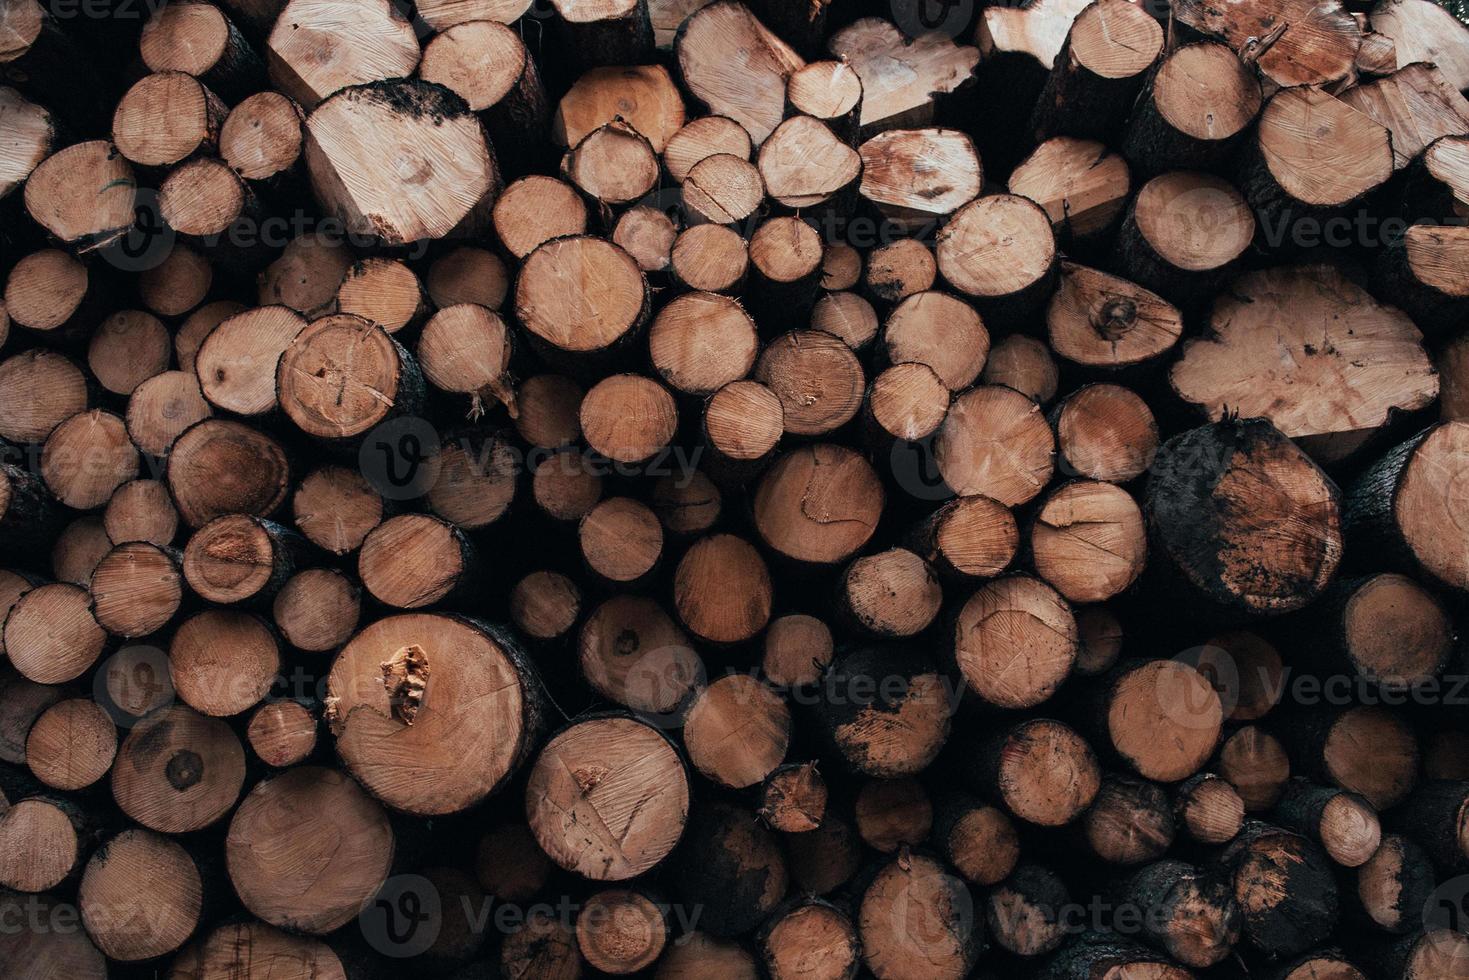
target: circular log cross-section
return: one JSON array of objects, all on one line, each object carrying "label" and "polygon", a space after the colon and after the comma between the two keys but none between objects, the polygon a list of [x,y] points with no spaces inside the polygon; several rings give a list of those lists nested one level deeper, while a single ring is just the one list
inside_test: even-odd
[{"label": "circular log cross-section", "polygon": [[857,918],[865,964],[877,976],[893,980],[957,980],[968,975],[980,955],[982,942],[975,904],[963,881],[949,872],[942,863],[928,856],[903,854],[880,868],[862,895]]},{"label": "circular log cross-section", "polygon": [[684,719],[683,738],[691,762],[704,775],[718,784],[737,789],[755,785],[771,774],[784,758],[791,735],[791,714],[783,698],[757,678],[747,674],[732,674],[715,681],[695,696]]},{"label": "circular log cross-section", "polygon": [[510,777],[528,755],[541,726],[540,683],[521,653],[505,634],[474,621],[438,614],[403,614],[382,619],[357,634],[340,652],[328,678],[327,721],[336,737],[336,748],[348,770],[373,794],[398,811],[424,816],[459,812],[483,799]]},{"label": "circular log cross-section", "polygon": [[606,716],[576,722],[551,739],[532,768],[525,796],[527,819],[540,847],[560,866],[596,881],[621,881],[644,873],[664,859],[681,837],[688,814],[690,793],[687,773],[675,747],[658,730],[626,717]]},{"label": "circular log cross-section", "polygon": [[347,87],[328,97],[307,116],[305,158],[316,194],[324,209],[343,223],[348,233],[375,237],[392,246],[446,237],[498,190],[499,175],[480,123],[462,99],[445,88],[422,81],[399,79]]},{"label": "circular log cross-section", "polygon": [[982,494],[1008,507],[1028,502],[1042,491],[1052,476],[1055,438],[1038,405],[1025,395],[1009,387],[991,384],[972,388],[954,400],[935,441],[934,454],[939,473],[950,488],[961,496]]},{"label": "circular log cross-section", "polygon": [[147,715],[133,727],[120,747],[112,772],[112,793],[122,812],[142,825],[160,833],[177,834],[200,829],[220,820],[237,802],[245,777],[245,756],[240,741],[226,722],[202,715],[185,706],[177,705]]},{"label": "circular log cross-section", "polygon": [[611,889],[593,894],[583,905],[578,916],[576,931],[578,948],[589,965],[602,972],[613,975],[632,974],[651,966],[663,951],[668,939],[668,927],[661,909],[646,896],[630,890]]},{"label": "circular log cross-section", "polygon": [[278,638],[265,623],[254,615],[226,609],[210,608],[195,614],[178,627],[169,645],[169,674],[179,698],[203,714],[219,717],[233,716],[247,710],[263,699],[280,675],[282,665]]},{"label": "circular log cross-section", "polygon": [[359,436],[390,416],[412,415],[423,399],[423,379],[407,352],[378,325],[352,314],[337,314],[314,321],[295,337],[281,355],[275,373],[277,393],[284,413],[306,434],[323,440],[344,440]]},{"label": "circular log cross-section", "polygon": [[124,962],[150,960],[176,950],[193,934],[199,923],[203,902],[203,888],[198,867],[182,846],[170,839],[145,830],[129,829],[107,841],[88,862],[80,883],[78,897],[81,919],[93,941],[110,958]]},{"label": "circular log cross-section", "polygon": [[111,634],[122,637],[146,636],[164,627],[178,610],[183,598],[183,584],[175,557],[159,546],[139,541],[119,545],[102,558],[93,572],[90,584],[96,621]]},{"label": "circular log cross-section", "polygon": [[1082,479],[1061,485],[1044,498],[1030,533],[1030,549],[1036,572],[1073,603],[1093,603],[1107,600],[1129,588],[1143,572],[1147,557],[1147,541],[1143,515],[1132,495],[1110,483]]},{"label": "circular log cross-section", "polygon": [[969,688],[987,703],[1010,709],[1032,707],[1048,700],[1071,672],[1079,650],[1078,632],[1074,616],[1066,601],[1051,587],[1035,577],[1016,575],[989,582],[972,595],[956,616],[954,628],[954,656]]},{"label": "circular log cross-section", "polygon": [[1175,782],[1196,773],[1217,747],[1224,711],[1216,692],[1202,674],[1185,663],[1173,660],[1152,660],[1121,667],[1102,696],[1104,730],[1117,754],[1142,777],[1162,782]]},{"label": "circular log cross-section", "polygon": [[283,447],[271,437],[234,420],[204,419],[183,432],[175,441],[168,458],[166,480],[180,516],[189,527],[197,529],[217,517],[233,513],[267,517],[283,504],[289,487],[289,468]]},{"label": "circular log cross-section", "polygon": [[1166,56],[1133,113],[1120,148],[1133,166],[1153,174],[1174,170],[1211,170],[1223,163],[1229,151],[1259,112],[1263,101],[1259,78],[1229,47],[1212,41],[1183,45]]},{"label": "circular log cross-section", "polygon": [[1048,217],[1040,207],[1028,199],[1009,194],[983,196],[959,209],[939,233],[936,248],[937,267],[944,279],[961,292],[974,298],[985,316],[1012,323],[1039,308],[1052,290],[1057,264],[1057,247]]},{"label": "circular log cross-section", "polygon": [[556,353],[585,356],[610,350],[642,326],[649,312],[648,286],[641,270],[628,252],[606,241],[588,236],[568,236],[545,242],[529,254],[522,265],[515,287],[515,314],[533,340]]},{"label": "circular log cross-section", "polygon": [[[1161,447],[1147,484],[1146,507],[1152,550],[1193,594],[1224,610],[1261,614],[1283,613],[1303,607],[1324,589],[1336,572],[1343,550],[1341,509],[1335,484],[1298,448],[1265,419],[1221,421],[1171,438]],[[1436,483],[1435,500],[1443,500],[1442,483]]]},{"label": "circular log cross-section", "polygon": [[80,790],[99,781],[111,766],[117,748],[117,732],[111,717],[103,706],[94,701],[74,698],[60,701],[39,714],[26,737],[24,761],[33,774],[45,785],[64,791]]},{"label": "circular log cross-section", "polygon": [[722,534],[704,538],[692,545],[680,561],[674,575],[674,603],[681,620],[692,633],[705,641],[718,644],[738,643],[754,637],[769,621],[773,590],[765,562],[753,545],[734,535]]},{"label": "circular log cross-section", "polygon": [[230,879],[246,909],[269,924],[294,931],[323,935],[350,922],[387,879],[396,844],[387,813],[354,780],[335,770],[306,765],[255,785],[231,820],[224,850]]},{"label": "circular log cross-section", "polygon": [[774,551],[795,562],[817,565],[833,564],[848,558],[865,544],[875,531],[885,496],[875,470],[858,453],[834,444],[819,444],[795,449],[779,457],[758,483],[753,504],[755,525],[762,539]]},{"label": "circular log cross-section", "polygon": [[1214,293],[1229,270],[1250,245],[1256,230],[1255,217],[1243,196],[1228,182],[1209,174],[1177,170],[1155,178],[1142,187],[1123,221],[1116,247],[1119,265],[1127,278],[1176,302],[1191,303]]}]

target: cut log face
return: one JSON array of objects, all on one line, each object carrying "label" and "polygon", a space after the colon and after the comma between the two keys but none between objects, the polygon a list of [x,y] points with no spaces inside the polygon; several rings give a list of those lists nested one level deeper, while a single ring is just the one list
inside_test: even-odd
[{"label": "cut log face", "polygon": [[797,115],[781,123],[761,145],[758,158],[758,167],[768,195],[782,206],[793,209],[811,208],[824,203],[854,183],[863,169],[862,161],[855,150],[840,140],[825,123],[810,116]]},{"label": "cut log face", "polygon": [[674,49],[686,87],[715,114],[726,116],[742,125],[755,145],[762,144],[783,119],[787,82],[792,73],[805,65],[804,59],[765,26],[742,3],[720,0],[693,13],[681,26]]},{"label": "cut log face", "polygon": [[739,122],[725,116],[711,115],[689,121],[669,137],[662,153],[664,167],[676,183],[682,183],[693,166],[710,156],[723,153],[748,161],[752,155],[753,149],[749,134]]},{"label": "cut log face", "polygon": [[797,435],[814,436],[830,433],[850,421],[861,406],[865,380],[861,366],[852,349],[837,337],[814,331],[793,331],[772,342],[761,355],[754,376],[781,400],[785,432]]},{"label": "cut log face", "polygon": [[973,494],[985,495],[1008,507],[1029,501],[1042,491],[1053,473],[1055,438],[1038,405],[1021,392],[999,385],[981,385],[966,392],[955,399],[936,439],[935,462],[946,484],[961,496]]},{"label": "cut log face", "polygon": [[955,44],[945,33],[933,32],[909,41],[892,22],[869,16],[856,21],[834,34],[828,41],[829,53],[851,65],[862,81],[863,93],[859,124],[868,136],[889,128],[926,124],[932,121],[935,94],[953,93],[970,80],[980,57],[977,48]]},{"label": "cut log face", "polygon": [[1341,100],[1358,109],[1386,128],[1391,136],[1395,168],[1404,169],[1428,145],[1443,135],[1462,135],[1469,132],[1469,103],[1436,66],[1421,63],[1409,65],[1387,77],[1353,87],[1342,94]]},{"label": "cut log face", "polygon": [[1243,197],[1229,183],[1210,175],[1180,171],[1155,178],[1143,187],[1133,205],[1133,219],[1146,242],[1165,264],[1189,272],[1204,272],[1222,268],[1239,257],[1249,245],[1255,230],[1255,221]]},{"label": "cut log face", "polygon": [[1372,10],[1369,18],[1371,30],[1391,39],[1395,53],[1395,67],[1405,67],[1420,62],[1436,65],[1457,91],[1469,88],[1469,29],[1446,8],[1426,0],[1381,0]]},{"label": "cut log face", "polygon": [[1005,55],[1021,55],[1032,59],[1047,71],[1051,70],[1077,16],[1093,0],[1042,0],[1026,7],[1000,6],[987,8],[982,12],[976,33],[976,42],[983,57],[988,60]]},{"label": "cut log face", "polygon": [[911,130],[890,130],[868,140],[860,147],[862,170],[860,193],[906,233],[929,227],[978,195],[983,183],[983,170],[972,141],[966,134],[953,129],[930,128]]},{"label": "cut log face", "polygon": [[[295,931],[324,935],[352,920],[386,880],[394,856],[395,840],[387,813],[350,778],[334,770],[311,766],[297,768],[255,785],[232,818],[225,847],[230,879],[246,908],[267,923]],[[283,837],[279,830],[290,827],[290,834]]]},{"label": "cut log face", "polygon": [[186,706],[176,705],[152,713],[137,723],[121,744],[111,778],[113,797],[124,813],[144,826],[162,833],[177,834],[202,829],[223,818],[238,801],[245,777],[245,754],[238,738],[226,722],[199,714]]},{"label": "cut log face", "polygon": [[1342,555],[1341,509],[1336,486],[1307,456],[1265,419],[1228,420],[1187,432],[1164,443],[1149,479],[1146,502],[1154,552],[1173,565],[1187,582],[1213,601],[1234,610],[1266,615],[1301,608],[1322,591],[1335,574]]},{"label": "cut log face", "polygon": [[[980,955],[979,926],[974,905],[962,881],[948,872],[943,864],[930,857],[916,855],[906,858],[901,856],[880,868],[862,896],[857,918],[863,949],[863,961],[877,976],[899,980],[915,980],[920,977],[957,979],[966,975]],[[918,920],[928,924],[920,934],[909,924]]]},{"label": "cut log face", "polygon": [[1046,297],[1048,283],[1056,267],[1056,243],[1047,214],[1031,200],[1009,194],[983,196],[960,209],[939,233],[936,250],[938,270],[957,290],[987,301],[1006,301],[1022,309],[1032,308]]},{"label": "cut log face", "polygon": [[595,130],[578,143],[565,157],[562,164],[562,173],[589,197],[611,207],[623,207],[645,196],[653,189],[659,175],[659,166],[655,151],[647,140],[625,123],[613,122]]},{"label": "cut log face", "polygon": [[1183,320],[1178,310],[1156,294],[1122,278],[1073,263],[1062,262],[1059,286],[1046,311],[1048,338],[1057,355],[1081,366],[1115,370],[1151,362],[1168,352],[1183,334]]},{"label": "cut log face", "polygon": [[1157,422],[1145,401],[1132,391],[1116,385],[1100,384],[1086,386],[1066,398],[1060,406],[1054,419],[1062,472],[1115,483],[1125,483],[1145,473],[1151,465],[1159,442]]},{"label": "cut log face", "polygon": [[299,332],[283,350],[276,369],[275,386],[284,412],[305,434],[324,439],[348,439],[363,434],[394,411],[411,410],[416,385],[420,399],[422,381],[405,351],[379,326],[353,314],[337,314],[317,320]]},{"label": "cut log face", "polygon": [[676,713],[704,676],[703,665],[686,634],[657,602],[642,596],[620,595],[600,604],[587,618],[578,637],[578,660],[583,677],[602,696],[631,710],[664,716]]},{"label": "cut log face", "polygon": [[1041,144],[1017,166],[1009,179],[1009,192],[1029,198],[1042,206],[1057,234],[1064,238],[1085,240],[1108,231],[1122,214],[1132,184],[1126,161],[1100,143],[1075,137],[1053,137]]},{"label": "cut log face", "polygon": [[677,390],[696,395],[708,395],[748,374],[755,362],[759,344],[754,322],[735,300],[715,294],[695,291],[675,298],[660,311],[651,325],[648,338],[650,355],[656,370]]},{"label": "cut log face", "polygon": [[100,657],[107,636],[95,617],[87,590],[67,581],[37,586],[19,598],[9,612],[4,623],[4,645],[11,665],[24,676],[37,683],[56,684],[71,680],[85,672]]},{"label": "cut log face", "polygon": [[89,861],[79,886],[78,899],[82,921],[99,948],[109,957],[125,962],[143,961],[167,954],[181,946],[198,926],[203,903],[203,888],[198,867],[182,846],[172,840],[144,830],[128,829],[107,841]]},{"label": "cut log face", "polygon": [[285,306],[265,306],[239,313],[224,320],[206,336],[195,357],[195,371],[203,394],[215,407],[237,415],[251,416],[265,414],[278,406],[274,370],[282,354],[307,325],[307,320]]},{"label": "cut log face", "polygon": [[682,201],[689,223],[710,222],[721,225],[728,225],[743,221],[756,212],[764,199],[765,187],[759,168],[742,157],[720,152],[704,158],[690,168],[683,180]]},{"label": "cut log face", "polygon": [[1030,576],[1010,576],[985,585],[966,602],[954,622],[954,656],[969,687],[988,704],[1013,709],[1033,707],[1047,700],[1071,672],[1078,650],[1078,630],[1070,607],[1052,587]]},{"label": "cut log face", "polygon": [[307,116],[305,158],[316,194],[325,209],[343,223],[348,233],[378,238],[391,246],[450,235],[483,202],[487,210],[499,185],[499,174],[479,122],[459,96],[430,83],[400,80],[344,88],[320,104]]},{"label": "cut log face", "polygon": [[[1269,100],[1260,118],[1254,141],[1270,179],[1288,199],[1313,208],[1342,207],[1374,189],[1391,176],[1394,166],[1389,131],[1364,113],[1318,88],[1283,89]],[[1258,197],[1249,181],[1244,186],[1255,202]]]},{"label": "cut log face", "polygon": [[308,110],[344,87],[411,75],[420,60],[420,47],[412,26],[389,0],[369,0],[345,3],[340,0],[291,0],[282,8],[268,39],[266,52],[270,77],[275,84]]},{"label": "cut log face", "polygon": [[706,777],[721,785],[738,789],[754,785],[765,779],[785,757],[791,735],[791,714],[783,698],[757,678],[747,674],[733,674],[715,681],[695,696],[685,716],[683,738],[691,763]]},{"label": "cut log face", "polygon": [[1231,48],[1210,41],[1181,46],[1164,59],[1132,117],[1123,144],[1128,158],[1153,172],[1211,167],[1223,162],[1223,156],[1259,113],[1263,101],[1259,79]]},{"label": "cut log face", "polygon": [[[1233,0],[1217,7],[1197,0],[1185,0],[1174,13],[1180,24],[1207,37],[1216,38],[1255,61],[1261,74],[1281,87],[1327,85],[1348,77],[1353,72],[1363,30],[1338,1],[1319,4],[1306,0]],[[1294,25],[1291,30],[1278,27],[1282,22]]]},{"label": "cut log face", "polygon": [[860,455],[848,449],[831,444],[818,444],[793,450],[778,458],[759,482],[753,503],[756,528],[767,545],[778,553],[797,562],[824,564],[837,563],[860,549],[874,533],[885,495],[875,471]]},{"label": "cut log face", "polygon": [[1430,404],[1438,394],[1438,378],[1415,324],[1395,309],[1381,305],[1331,266],[1307,266],[1248,273],[1218,299],[1211,317],[1211,337],[1187,341],[1169,376],[1175,391],[1217,421],[1227,414],[1267,418],[1290,437],[1340,436],[1384,426],[1392,410],[1416,411]]},{"label": "cut log face", "polygon": [[[636,65],[623,67],[598,67],[584,73],[560,101],[552,123],[552,133],[557,141],[567,147],[575,146],[591,132],[619,118],[647,139],[657,153],[663,154],[674,135],[685,128],[685,107],[681,96],[667,69],[659,65]],[[720,127],[697,120],[689,124],[702,132]]]},{"label": "cut log face", "polygon": [[[328,720],[344,763],[369,791],[397,810],[422,815],[454,813],[474,804],[498,787],[527,755],[539,727],[538,685],[517,653],[480,624],[439,614],[405,614],[380,620],[356,635],[339,654],[328,679]],[[402,662],[401,676],[389,668]]]},{"label": "cut log face", "polygon": [[29,101],[13,88],[3,87],[0,91],[0,122],[12,137],[0,154],[0,197],[6,196],[15,190],[51,152],[59,148],[55,125],[46,109]]},{"label": "cut log face", "polygon": [[299,106],[287,96],[273,91],[265,91],[249,96],[234,107],[221,128],[219,147],[222,159],[245,180],[267,180],[290,169],[300,157],[304,140],[304,114]]},{"label": "cut log face", "polygon": [[1105,601],[1132,586],[1146,565],[1147,547],[1143,515],[1131,495],[1110,483],[1082,480],[1063,485],[1047,497],[1036,517],[1030,541],[1036,571],[1070,601],[1080,603]]},{"label": "cut log face", "polygon": [[600,239],[584,236],[572,236],[545,242],[526,258],[516,283],[515,300],[517,317],[532,335],[557,349],[575,353],[591,353],[611,348],[630,332],[640,326],[646,314],[648,301],[646,280],[634,260],[623,249]]},{"label": "cut log face", "polygon": [[526,798],[527,819],[540,847],[560,866],[597,881],[617,881],[635,877],[662,862],[682,835],[689,811],[689,786],[685,768],[672,744],[655,729],[628,718],[612,716],[576,722],[549,741],[531,772]]},{"label": "cut log face", "polygon": [[207,152],[214,148],[226,111],[219,99],[195,78],[179,70],[150,74],[136,83],[119,102],[113,119],[112,136],[117,148],[128,160],[146,167],[168,166],[178,163],[196,152]]},{"label": "cut log face", "polygon": [[133,170],[119,148],[104,139],[72,144],[49,156],[33,171],[24,188],[24,204],[30,216],[59,240],[80,253],[102,248],[122,238],[133,225],[136,188]]}]

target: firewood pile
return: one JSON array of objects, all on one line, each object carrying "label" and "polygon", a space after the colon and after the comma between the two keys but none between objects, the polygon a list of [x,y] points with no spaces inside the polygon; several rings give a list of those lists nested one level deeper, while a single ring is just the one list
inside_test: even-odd
[{"label": "firewood pile", "polygon": [[1469,977],[1469,487],[1469,29],[1430,0],[1033,0],[1024,6],[949,0],[0,0],[0,978],[235,980],[602,977],[936,980],[1449,980]]}]

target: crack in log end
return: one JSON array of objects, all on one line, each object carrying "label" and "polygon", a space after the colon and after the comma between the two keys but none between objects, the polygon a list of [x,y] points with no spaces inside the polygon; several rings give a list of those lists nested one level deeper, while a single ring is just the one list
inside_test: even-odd
[{"label": "crack in log end", "polygon": [[388,661],[381,664],[383,679],[393,716],[410,727],[422,706],[430,671],[426,651],[415,643],[397,651]]}]

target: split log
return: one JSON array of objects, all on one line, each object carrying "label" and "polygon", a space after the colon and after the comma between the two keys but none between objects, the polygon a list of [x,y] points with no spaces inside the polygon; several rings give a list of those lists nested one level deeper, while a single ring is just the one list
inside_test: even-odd
[{"label": "split log", "polygon": [[1008,192],[1033,200],[1045,210],[1058,241],[1077,248],[1091,248],[1106,240],[1119,221],[1131,190],[1131,174],[1123,158],[1096,141],[1059,136],[1043,142],[1013,169],[1008,182]]},{"label": "split log", "polygon": [[936,97],[955,93],[970,85],[981,53],[972,46],[955,44],[948,35],[935,31],[909,40],[892,22],[876,17],[863,17],[830,36],[826,48],[834,56],[849,63],[863,82],[863,97],[860,115],[861,134],[868,137],[887,129],[928,125],[934,121]]},{"label": "split log", "polygon": [[[1320,6],[1300,0],[1271,0],[1264,2],[1234,4],[1219,10],[1197,0],[1185,0],[1174,14],[1179,28],[1203,37],[1218,40],[1240,53],[1265,79],[1284,89],[1294,86],[1327,86],[1352,75],[1362,32],[1361,27],[1339,2],[1331,2]],[[1281,23],[1309,25],[1309,30],[1289,31],[1277,26]]]},{"label": "split log", "polygon": [[862,197],[876,206],[881,214],[905,233],[929,230],[979,193],[983,183],[983,168],[970,137],[953,129],[928,128],[888,130],[860,144],[862,175],[860,190]]},{"label": "split log", "polygon": [[266,42],[265,53],[269,75],[274,85],[309,111],[343,88],[412,74],[420,59],[420,47],[413,27],[391,0],[374,0],[345,7],[334,0],[291,0],[283,5]]},{"label": "split log", "polygon": [[[714,114],[726,116],[743,126],[755,146],[762,144],[783,118],[787,83],[791,74],[805,65],[804,60],[742,4],[729,0],[719,0],[690,15],[679,28],[674,50],[686,88]],[[732,63],[729,53],[740,49],[749,53]]]}]

